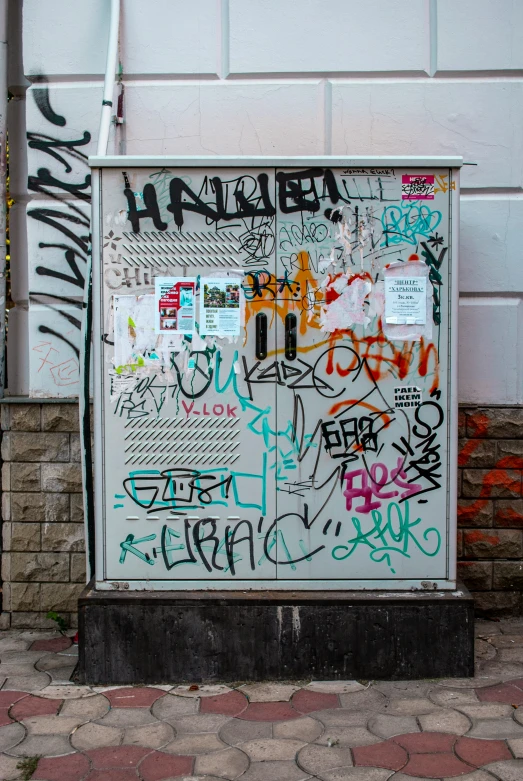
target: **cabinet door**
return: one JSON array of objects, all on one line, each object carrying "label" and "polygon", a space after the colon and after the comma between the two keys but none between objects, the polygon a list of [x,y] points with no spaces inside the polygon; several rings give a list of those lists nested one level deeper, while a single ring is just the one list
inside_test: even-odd
[{"label": "cabinet door", "polygon": [[[104,329],[103,396],[104,455],[103,482],[105,548],[105,578],[128,581],[169,581],[172,588],[194,581],[219,581],[232,586],[239,581],[268,580],[276,577],[276,564],[265,552],[265,531],[275,517],[275,385],[248,386],[244,367],[265,367],[275,349],[275,318],[265,317],[265,331],[256,339],[257,316],[242,288],[246,272],[256,273],[259,285],[275,273],[274,232],[274,170],[137,169],[128,172],[105,170],[103,176],[104,255],[103,260]],[[159,334],[153,324],[160,316],[166,330]],[[225,329],[225,336],[212,335],[216,327]],[[177,333],[185,318],[186,335]],[[201,310],[202,295],[209,306]]]},{"label": "cabinet door", "polygon": [[451,186],[449,170],[431,172],[311,169],[278,171],[276,297],[277,353],[270,372],[277,389],[277,563],[279,580],[342,582],[360,587],[394,579],[447,578],[449,363],[450,306],[449,209]]}]

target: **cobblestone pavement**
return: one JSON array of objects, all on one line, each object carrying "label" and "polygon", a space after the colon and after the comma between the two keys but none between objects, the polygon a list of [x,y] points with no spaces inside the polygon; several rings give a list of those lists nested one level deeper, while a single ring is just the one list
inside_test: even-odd
[{"label": "cobblestone pavement", "polygon": [[31,779],[42,781],[144,781],[241,779],[245,781],[298,781],[315,778],[324,781],[419,781],[423,779],[460,779],[464,781],[523,781],[523,619],[477,622],[476,674],[475,678],[392,682],[316,682],[215,685],[172,685],[139,687],[86,687],[70,683],[78,652],[69,639],[50,632],[12,631],[0,633],[0,780]]}]

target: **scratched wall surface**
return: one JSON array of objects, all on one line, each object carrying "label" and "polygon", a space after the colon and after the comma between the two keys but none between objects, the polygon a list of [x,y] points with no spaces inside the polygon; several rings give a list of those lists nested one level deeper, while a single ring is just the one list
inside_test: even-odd
[{"label": "scratched wall surface", "polygon": [[[521,275],[519,231],[523,168],[523,120],[521,39],[523,11],[516,0],[422,0],[418,3],[336,0],[326,4],[320,0],[205,0],[191,4],[178,0],[126,1],[122,16],[121,33],[125,124],[118,128],[109,150],[123,153],[218,154],[460,154],[473,165],[463,170],[461,263],[460,400],[466,403],[523,403],[521,339],[523,279]],[[86,4],[55,0],[25,0],[23,19],[23,74],[11,76],[18,101],[11,111],[17,127],[25,125],[27,181],[16,184],[15,198],[28,207],[17,210],[13,233],[20,271],[14,272],[17,310],[11,317],[10,392],[64,397],[78,393],[78,329],[85,263],[89,188],[84,155],[91,151],[96,137],[108,26],[108,3],[98,0]]]}]

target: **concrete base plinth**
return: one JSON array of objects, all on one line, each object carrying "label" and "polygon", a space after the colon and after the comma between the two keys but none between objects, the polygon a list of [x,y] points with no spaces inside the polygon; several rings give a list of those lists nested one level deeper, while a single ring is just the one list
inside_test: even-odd
[{"label": "concrete base plinth", "polygon": [[87,587],[79,599],[80,678],[82,682],[94,685],[311,679],[374,679],[391,680],[472,676],[474,672],[474,605],[470,594],[464,588],[451,592],[290,592],[276,591],[229,592],[107,592]]}]

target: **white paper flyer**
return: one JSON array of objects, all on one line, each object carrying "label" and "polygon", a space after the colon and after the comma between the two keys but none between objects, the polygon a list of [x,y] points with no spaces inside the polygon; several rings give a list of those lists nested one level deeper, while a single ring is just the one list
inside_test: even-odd
[{"label": "white paper flyer", "polygon": [[209,277],[200,277],[200,335],[217,335],[238,336],[240,332],[240,281],[229,278]]},{"label": "white paper flyer", "polygon": [[385,276],[385,322],[392,324],[414,324],[425,325],[427,304],[426,298],[427,292],[426,277],[416,276],[407,277],[391,276]]}]

